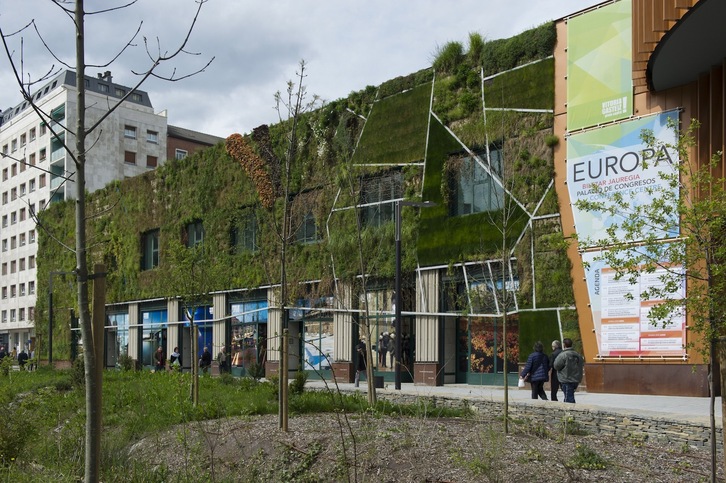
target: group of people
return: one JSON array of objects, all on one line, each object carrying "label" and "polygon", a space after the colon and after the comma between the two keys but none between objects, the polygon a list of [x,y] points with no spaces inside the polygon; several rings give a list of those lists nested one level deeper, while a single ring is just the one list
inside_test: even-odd
[{"label": "group of people", "polygon": [[[211,366],[212,364],[212,356],[208,347],[205,346],[202,353],[199,358],[198,365],[202,372],[206,374]],[[160,345],[157,349],[154,355],[155,367],[155,371],[160,371],[165,369],[166,362],[166,358],[162,347]],[[222,347],[216,358],[219,364],[220,373],[228,372],[227,356],[225,347]],[[170,357],[169,361],[171,367],[181,367],[181,354],[178,347],[175,347]]]},{"label": "group of people", "polygon": [[549,356],[543,353],[543,344],[539,341],[535,343],[533,352],[529,355],[526,363],[520,374],[520,378],[530,383],[532,399],[540,398],[544,400],[548,400],[544,387],[545,382],[550,381],[551,393],[549,398],[553,401],[558,401],[557,394],[561,386],[565,403],[575,403],[574,394],[583,377],[584,361],[583,357],[572,348],[573,343],[571,339],[565,338],[562,343],[558,340],[552,341],[552,352]]},{"label": "group of people", "polygon": [[17,360],[19,367],[22,371],[25,367],[29,360],[31,360],[31,364],[30,369],[33,370],[34,352],[33,350],[30,356],[23,347],[20,352],[21,353],[17,353],[15,348],[12,352],[7,352],[3,345],[0,345],[0,362],[7,358],[12,358],[13,360]]}]

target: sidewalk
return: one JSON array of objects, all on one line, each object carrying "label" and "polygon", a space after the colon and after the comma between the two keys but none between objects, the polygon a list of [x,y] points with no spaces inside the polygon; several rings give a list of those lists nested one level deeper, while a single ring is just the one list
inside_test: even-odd
[{"label": "sidewalk", "polygon": [[[680,421],[709,425],[710,401],[708,397],[691,397],[636,395],[601,393],[591,393],[579,390],[575,393],[576,405],[578,410],[588,409]],[[428,397],[446,397],[466,399],[482,399],[504,402],[504,388],[500,386],[480,386],[461,384],[455,384],[436,387],[402,383],[400,393]],[[552,404],[564,404],[566,403],[537,400],[532,400],[529,388],[523,389],[510,386],[508,400],[512,403],[531,405]],[[714,413],[717,427],[722,428],[722,415],[721,396],[715,399]],[[363,382],[358,389],[351,383],[338,385],[344,392],[367,391]],[[385,389],[378,389],[379,394],[395,393],[394,383],[387,383]],[[309,387],[321,388],[325,386],[326,381],[315,380],[305,383]],[[563,397],[560,392],[560,402]]]}]

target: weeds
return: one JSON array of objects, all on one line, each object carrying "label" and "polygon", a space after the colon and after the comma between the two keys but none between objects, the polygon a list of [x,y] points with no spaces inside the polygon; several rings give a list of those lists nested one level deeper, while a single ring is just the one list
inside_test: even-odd
[{"label": "weeds", "polygon": [[604,470],[607,466],[607,461],[601,456],[588,447],[587,445],[578,443],[576,446],[576,452],[573,458],[569,461],[568,465],[574,468],[578,468],[592,470]]}]

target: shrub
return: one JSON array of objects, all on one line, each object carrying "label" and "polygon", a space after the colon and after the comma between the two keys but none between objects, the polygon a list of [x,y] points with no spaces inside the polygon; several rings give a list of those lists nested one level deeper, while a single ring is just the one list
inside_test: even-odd
[{"label": "shrub", "polygon": [[134,369],[134,359],[130,355],[126,354],[122,354],[118,356],[117,366],[123,371],[130,371]]},{"label": "shrub", "polygon": [[304,391],[304,387],[308,377],[307,372],[303,371],[298,371],[296,374],[294,379],[289,384],[290,394],[302,394]]},{"label": "shrub", "polygon": [[260,364],[256,362],[252,362],[247,368],[247,375],[256,381],[258,381],[264,377],[265,373],[264,365]]},{"label": "shrub", "polygon": [[544,140],[545,144],[549,147],[552,148],[559,144],[559,137],[553,134],[549,135],[547,135]]},{"label": "shrub", "polygon": [[433,63],[433,67],[438,71],[448,73],[452,73],[461,63],[464,58],[464,50],[461,42],[451,41],[438,48]]},{"label": "shrub", "polygon": [[607,465],[607,461],[603,457],[596,453],[586,445],[577,443],[576,448],[576,454],[570,461],[568,466],[572,467],[593,470],[598,470],[605,469]]}]

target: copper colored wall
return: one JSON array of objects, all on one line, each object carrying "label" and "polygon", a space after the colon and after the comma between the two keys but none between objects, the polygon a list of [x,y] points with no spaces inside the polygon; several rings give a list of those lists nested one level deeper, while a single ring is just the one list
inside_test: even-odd
[{"label": "copper colored wall", "polygon": [[[724,149],[724,140],[726,85],[724,78],[724,64],[715,66],[708,72],[700,73],[698,80],[690,84],[656,93],[648,90],[646,78],[646,67],[655,46],[697,0],[633,0],[633,65],[634,117],[674,109],[681,109],[682,129],[687,128],[692,118],[699,119],[701,126],[698,135],[698,145],[690,154],[691,158],[705,163],[716,152]],[[707,367],[697,350],[689,349],[688,360],[663,362],[628,360],[597,360],[598,350],[581,259],[574,240],[568,252],[572,265],[573,286],[586,361],[587,390],[595,392],[704,396],[708,396]],[[566,237],[574,235],[574,223],[566,183],[566,131],[567,19],[557,22],[557,42],[555,50],[555,112],[554,129],[561,142],[555,149],[555,184],[561,209],[563,231]],[[697,342],[692,331],[687,331],[687,343]],[[721,162],[717,176],[726,176],[726,170]]]}]

